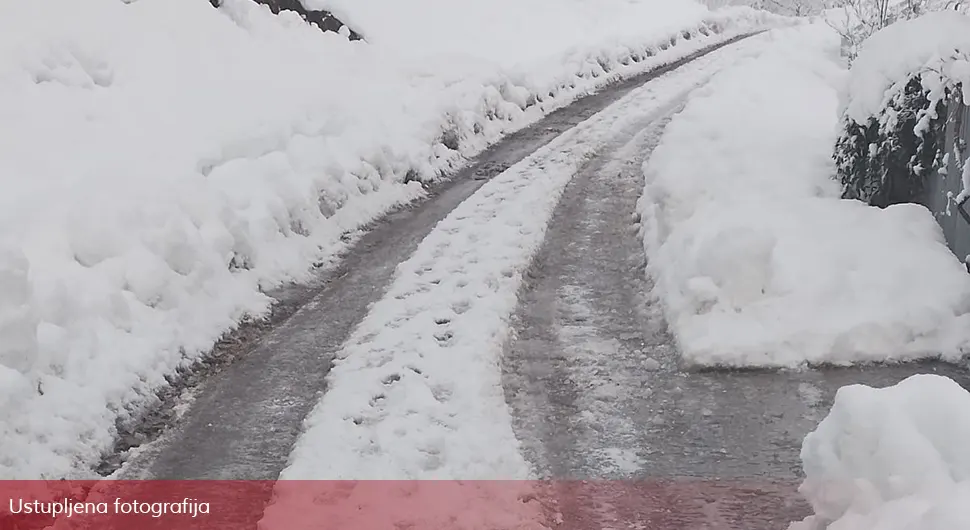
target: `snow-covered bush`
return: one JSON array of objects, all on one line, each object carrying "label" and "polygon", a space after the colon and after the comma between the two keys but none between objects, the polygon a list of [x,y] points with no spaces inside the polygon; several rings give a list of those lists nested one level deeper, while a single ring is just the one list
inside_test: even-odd
[{"label": "snow-covered bush", "polygon": [[944,165],[945,148],[943,138],[948,105],[958,105],[969,100],[970,84],[970,17],[954,12],[938,12],[888,26],[875,34],[864,43],[850,71],[849,81],[843,102],[842,132],[836,144],[835,158],[844,198],[858,199],[880,206],[918,200],[926,178]]},{"label": "snow-covered bush", "polygon": [[[924,180],[940,163],[946,114],[945,98],[930,101],[928,91],[923,85],[923,77],[918,74],[910,79],[878,115],[870,118],[863,125],[846,118],[843,133],[837,141],[835,156],[844,198],[863,200],[872,205],[881,206],[915,201],[923,190]],[[926,123],[925,129],[916,130],[919,123]],[[945,90],[943,95],[949,95],[950,90]]]}]

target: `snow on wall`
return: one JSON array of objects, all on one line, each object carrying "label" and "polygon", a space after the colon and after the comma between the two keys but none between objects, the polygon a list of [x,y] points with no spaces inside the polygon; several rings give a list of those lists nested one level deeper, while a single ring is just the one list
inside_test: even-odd
[{"label": "snow on wall", "polygon": [[[356,42],[309,27],[293,14],[278,17],[245,0],[230,0],[219,11],[198,0],[141,0],[128,5],[114,0],[7,2],[0,9],[0,226],[0,478],[55,477],[83,473],[111,446],[115,421],[148,402],[170,374],[200,358],[222,334],[248,315],[264,315],[272,303],[262,290],[285,281],[306,278],[310,264],[341,250],[340,237],[390,208],[424,195],[416,178],[431,181],[504,135],[617,78],[640,72],[641,59],[669,46],[702,46],[771,21],[767,15],[744,9],[712,15],[692,8],[693,18],[677,18],[689,32],[646,32],[591,48],[561,50],[541,61],[513,67],[462,56],[413,59],[396,53],[396,46]],[[541,39],[546,13],[518,7],[514,12],[535,22],[532,33],[496,33],[496,41]]]},{"label": "snow on wall", "polygon": [[970,394],[949,378],[933,375],[915,375],[891,387],[873,388],[862,385],[845,386],[838,391],[831,412],[804,441],[801,453],[806,478],[799,490],[813,505],[815,515],[791,525],[789,530],[952,530],[970,527],[970,454],[966,449],[970,443]]},{"label": "snow on wall", "polygon": [[776,45],[759,57],[720,73],[694,95],[682,112],[674,117],[644,168],[646,184],[640,206],[649,273],[656,278],[656,291],[686,360],[701,365],[774,366],[901,359],[940,354],[954,359],[970,345],[970,277],[944,244],[940,228],[925,207],[902,204],[881,210],[856,201],[840,200],[830,152],[837,132],[837,90],[845,74],[838,62],[839,36],[822,22],[805,27],[776,31]]}]

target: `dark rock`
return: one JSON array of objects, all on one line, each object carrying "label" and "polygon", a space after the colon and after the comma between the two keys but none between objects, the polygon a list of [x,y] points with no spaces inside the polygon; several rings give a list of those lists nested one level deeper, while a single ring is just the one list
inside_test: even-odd
[{"label": "dark rock", "polygon": [[[293,11],[297,13],[305,20],[310,23],[315,25],[324,31],[337,32],[344,24],[329,12],[322,10],[309,10],[305,8],[299,0],[253,0],[260,4],[267,5],[275,15],[284,10]],[[349,39],[353,41],[364,39],[361,35],[348,26],[350,32]],[[223,0],[209,0],[211,5],[218,8],[221,4]]]}]

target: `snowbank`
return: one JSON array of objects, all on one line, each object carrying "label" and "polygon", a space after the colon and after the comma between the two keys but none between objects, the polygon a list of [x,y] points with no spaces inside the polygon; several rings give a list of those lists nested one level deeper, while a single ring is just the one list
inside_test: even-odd
[{"label": "snowbank", "polygon": [[932,375],[915,375],[891,387],[878,389],[856,384],[839,389],[831,412],[804,441],[801,455],[806,478],[800,490],[812,504],[816,515],[791,525],[790,530],[951,530],[970,527],[970,427],[970,394],[949,378]]},{"label": "snowbank", "polygon": [[970,101],[970,17],[953,11],[940,11],[926,14],[918,18],[893,24],[875,33],[864,42],[852,67],[843,97],[846,116],[859,124],[865,124],[869,118],[876,115],[899,93],[914,74],[926,73],[923,83],[925,89],[939,91],[945,79],[951,82],[963,82],[964,101]]},{"label": "snowbank", "polygon": [[[766,16],[747,9],[709,15],[683,2],[659,2],[655,17],[685,22],[677,31],[643,32],[625,42],[603,41],[597,49],[561,50],[539,62],[514,68],[471,55],[417,59],[397,51],[395,44],[351,43],[339,35],[310,29],[295,16],[272,17],[266,8],[235,0],[216,10],[200,0],[4,2],[0,16],[0,166],[4,192],[0,197],[0,478],[65,476],[89,468],[112,443],[115,422],[148,402],[171,375],[200,358],[220,335],[247,315],[264,315],[272,302],[262,291],[285,281],[306,278],[310,264],[328,259],[341,249],[340,237],[390,208],[424,195],[418,180],[433,180],[504,135],[617,78],[642,72],[646,60],[673,46],[682,51],[719,41],[769,21]],[[544,23],[547,13],[518,6],[515,17],[533,21],[531,33],[494,31],[495,42],[514,42],[523,49],[555,28]]]},{"label": "snowbank", "polygon": [[775,45],[761,56],[719,74],[671,121],[659,145],[644,166],[647,184],[640,206],[649,273],[656,278],[656,292],[687,361],[698,364],[793,366],[805,363],[842,363],[910,358],[929,354],[958,355],[970,336],[970,278],[960,262],[950,253],[931,214],[920,206],[902,205],[880,210],[855,201],[840,200],[838,185],[832,179],[831,149],[837,132],[837,87],[845,72],[837,65],[839,38],[826,24],[774,31]]}]

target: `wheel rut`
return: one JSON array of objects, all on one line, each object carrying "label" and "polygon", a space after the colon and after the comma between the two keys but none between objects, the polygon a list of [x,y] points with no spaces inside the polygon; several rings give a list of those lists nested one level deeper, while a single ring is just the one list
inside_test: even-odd
[{"label": "wheel rut", "polygon": [[325,380],[334,355],[372,305],[384,295],[397,265],[405,260],[438,222],[491,178],[643,84],[697,58],[737,41],[739,36],[638,76],[625,80],[552,113],[531,126],[507,136],[450,179],[432,187],[427,199],[389,214],[371,226],[334,267],[305,288],[291,287],[286,295],[298,301],[298,309],[282,302],[290,314],[254,331],[244,331],[248,340],[226,347],[228,362],[199,366],[187,386],[171,388],[170,395],[191,394],[191,405],[182,408],[177,399],[168,399],[143,422],[130,429],[118,453],[108,457],[101,471],[126,479],[252,479],[275,480],[285,466],[289,452],[301,430],[302,420],[326,389]]}]

